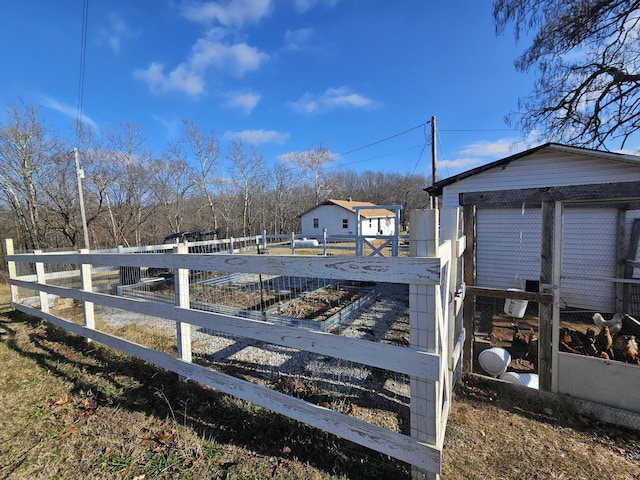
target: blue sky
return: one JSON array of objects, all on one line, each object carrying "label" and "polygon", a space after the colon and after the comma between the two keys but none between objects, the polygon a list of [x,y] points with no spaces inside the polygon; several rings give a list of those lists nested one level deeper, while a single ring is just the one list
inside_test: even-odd
[{"label": "blue sky", "polygon": [[[82,108],[85,121],[101,131],[121,121],[137,123],[145,133],[149,149],[157,154],[180,134],[183,118],[214,132],[224,143],[237,136],[256,144],[268,163],[288,153],[323,146],[336,156],[331,168],[431,174],[430,125],[420,126],[436,115],[438,131],[437,154],[440,179],[527,148],[519,132],[506,127],[503,116],[516,108],[518,97],[526,95],[532,87],[533,77],[516,72],[512,63],[525,44],[516,44],[511,33],[496,37],[491,14],[492,1],[358,0],[230,0],[213,2],[173,0],[89,1]],[[0,17],[0,54],[4,67],[0,80],[0,101],[3,107],[20,102],[38,106],[43,119],[62,135],[74,136],[73,123],[78,111],[83,0],[28,0],[4,3]]]}]

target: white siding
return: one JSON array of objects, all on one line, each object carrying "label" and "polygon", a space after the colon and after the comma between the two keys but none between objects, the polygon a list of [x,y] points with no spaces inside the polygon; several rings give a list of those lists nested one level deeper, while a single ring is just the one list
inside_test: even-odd
[{"label": "white siding", "polygon": [[[301,232],[303,236],[314,238],[322,238],[324,228],[326,228],[328,235],[356,235],[356,214],[336,205],[322,205],[301,217]],[[371,218],[371,222],[366,218],[361,217],[361,234],[374,236],[378,235],[379,230],[383,230],[383,235],[391,235],[395,233],[395,216],[390,216],[389,221],[389,226],[386,225],[386,218]],[[343,228],[343,219],[348,219],[348,228]],[[318,227],[314,227],[314,219],[318,219]]]},{"label": "white siding", "polygon": [[[640,162],[636,164],[604,158],[592,153],[577,154],[547,149],[518,158],[507,164],[462,179],[443,188],[442,206],[458,206],[460,193],[481,191],[512,190],[540,187],[635,181],[640,181]],[[526,209],[523,216],[520,208],[490,209],[479,206],[477,221],[477,281],[480,286],[503,288],[523,288],[525,280],[539,280],[541,229],[540,209]],[[579,208],[564,209],[563,274],[567,276],[594,276],[614,279],[616,272],[616,239],[617,211],[612,208]],[[563,279],[561,297],[567,306],[611,313],[615,307],[614,283],[607,281],[592,281]],[[625,223],[627,243],[633,218],[638,217],[638,211],[628,213]]]},{"label": "white siding", "polygon": [[640,163],[636,165],[604,159],[592,156],[570,154],[554,151],[541,151],[530,156],[517,159],[507,165],[491,169],[463,179],[444,188],[442,202],[444,207],[459,205],[459,193],[466,192],[532,188],[546,186],[557,186],[615,182],[636,181],[640,180]]},{"label": "white siding", "polygon": [[[354,213],[336,205],[323,205],[302,216],[301,223],[302,235],[317,238],[322,238],[323,230],[326,227],[328,235],[355,235],[356,231],[356,227],[355,222],[356,218]],[[313,228],[313,218],[319,219],[319,227]],[[348,219],[348,228],[343,228],[343,219]]]}]

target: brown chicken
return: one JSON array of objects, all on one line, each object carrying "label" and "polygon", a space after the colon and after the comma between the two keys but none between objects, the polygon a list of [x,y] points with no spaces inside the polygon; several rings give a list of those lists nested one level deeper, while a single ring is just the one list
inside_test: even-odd
[{"label": "brown chicken", "polygon": [[511,348],[510,354],[516,365],[522,365],[522,359],[528,356],[529,348],[525,335],[520,332],[517,328],[512,337]]},{"label": "brown chicken", "polygon": [[533,329],[530,329],[528,340],[528,345],[529,353],[528,357],[533,365],[535,373],[538,373],[538,348],[539,342],[538,337],[535,333]]},{"label": "brown chicken", "polygon": [[600,333],[596,336],[595,341],[596,346],[600,353],[606,353],[609,358],[613,357],[612,347],[613,345],[613,339],[611,335],[609,325],[604,325],[601,329]]},{"label": "brown chicken", "polygon": [[615,361],[616,360],[628,363],[640,364],[640,356],[638,352],[638,344],[634,335],[618,335],[614,341],[612,349]]},{"label": "brown chicken", "polygon": [[575,354],[579,354],[583,353],[580,347],[574,345],[573,339],[571,333],[571,332],[568,328],[560,327],[560,341],[559,350],[563,352],[573,353]]}]

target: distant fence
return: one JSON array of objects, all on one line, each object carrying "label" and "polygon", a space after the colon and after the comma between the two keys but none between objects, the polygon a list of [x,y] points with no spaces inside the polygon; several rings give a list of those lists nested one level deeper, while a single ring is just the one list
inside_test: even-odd
[{"label": "distant fence", "polygon": [[[279,254],[304,255],[312,254],[323,255],[389,256],[407,256],[409,252],[409,235],[369,235],[365,236],[345,235],[330,235],[324,234],[316,238],[294,233],[277,235],[267,235],[264,230],[260,235],[192,242],[188,242],[190,253],[242,253],[246,252],[269,253],[269,249],[275,249]],[[129,247],[120,247],[112,249],[100,249],[101,253],[117,252],[122,253],[137,253],[171,251],[178,244],[172,243]]]},{"label": "distant fence", "polygon": [[[128,248],[110,252],[89,251],[45,253],[39,252],[14,254],[12,240],[6,242],[13,307],[63,328],[232,395],[411,464],[414,478],[439,478],[442,450],[455,373],[460,370],[464,332],[462,325],[461,257],[465,243],[461,235],[458,209],[412,211],[410,256],[389,258],[345,256],[295,256],[195,253],[196,244],[169,246],[173,250],[163,253],[155,247],[133,253]],[[195,282],[193,272],[259,275],[261,288],[267,275],[302,278],[319,277],[344,282],[408,284],[409,306],[409,346],[404,346],[349,337],[260,319],[200,309],[194,303],[196,293],[202,293],[202,281]],[[193,335],[212,330],[233,339],[268,343],[275,349],[293,349],[317,355],[319,359],[337,359],[372,370],[390,372],[407,377],[410,432],[402,433],[231,375],[194,361],[193,353],[199,342]],[[113,271],[122,272],[143,272],[151,270],[171,271],[173,304],[146,298],[126,298],[113,282]],[[108,329],[102,325],[101,316],[119,317],[125,314],[156,318],[173,339],[168,349],[136,343],[125,337],[124,329]],[[265,237],[253,237],[237,243],[222,244],[228,251],[269,246]],[[133,281],[145,283],[142,273],[135,273]],[[326,369],[335,365],[327,360]]]}]

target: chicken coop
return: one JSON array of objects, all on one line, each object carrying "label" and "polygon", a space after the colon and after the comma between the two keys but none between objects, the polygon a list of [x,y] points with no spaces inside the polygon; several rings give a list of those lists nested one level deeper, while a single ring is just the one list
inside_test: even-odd
[{"label": "chicken coop", "polygon": [[[640,413],[640,389],[628,387],[640,382],[640,371],[637,341],[640,336],[640,276],[638,252],[640,223],[640,157],[551,144],[547,144],[442,181],[427,189],[431,195],[439,196],[442,206],[459,205],[464,211],[467,246],[465,261],[465,328],[468,333],[465,348],[465,369],[472,371],[624,411]],[[490,357],[497,366],[486,362]]]}]

